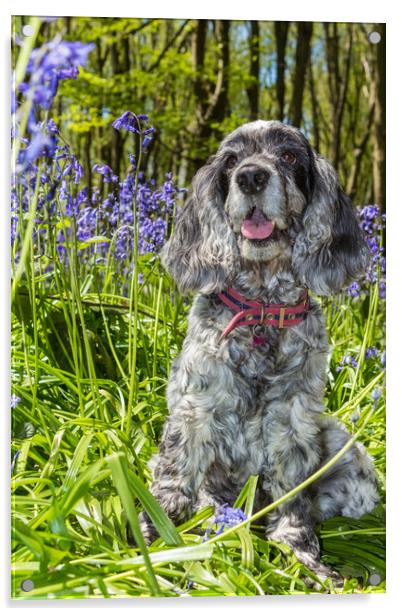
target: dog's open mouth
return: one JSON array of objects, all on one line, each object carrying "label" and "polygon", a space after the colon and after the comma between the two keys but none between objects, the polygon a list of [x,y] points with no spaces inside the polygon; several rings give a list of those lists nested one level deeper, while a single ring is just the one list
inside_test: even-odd
[{"label": "dog's open mouth", "polygon": [[273,236],[275,228],[275,222],[266,218],[260,209],[254,208],[250,216],[244,220],[241,225],[241,233],[244,238],[257,243],[262,242]]}]

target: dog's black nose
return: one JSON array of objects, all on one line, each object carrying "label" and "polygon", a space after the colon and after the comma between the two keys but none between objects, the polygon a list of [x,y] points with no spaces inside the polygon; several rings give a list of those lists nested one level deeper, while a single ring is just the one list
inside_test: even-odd
[{"label": "dog's black nose", "polygon": [[268,171],[261,167],[255,165],[244,167],[238,171],[236,178],[236,181],[241,191],[246,194],[255,194],[263,189],[267,184],[270,176]]}]

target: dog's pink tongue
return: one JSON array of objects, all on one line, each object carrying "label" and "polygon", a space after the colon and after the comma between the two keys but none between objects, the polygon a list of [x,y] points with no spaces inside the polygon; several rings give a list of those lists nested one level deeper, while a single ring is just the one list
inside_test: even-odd
[{"label": "dog's pink tongue", "polygon": [[241,232],[244,237],[248,239],[264,239],[270,236],[273,231],[274,227],[274,223],[268,220],[260,210],[256,208],[253,213],[251,217],[243,221],[241,228]]}]

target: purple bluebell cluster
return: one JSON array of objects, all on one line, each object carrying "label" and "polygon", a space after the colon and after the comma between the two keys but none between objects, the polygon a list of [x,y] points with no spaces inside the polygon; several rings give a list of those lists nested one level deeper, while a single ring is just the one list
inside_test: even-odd
[{"label": "purple bluebell cluster", "polygon": [[379,351],[376,347],[368,347],[365,352],[365,360],[367,360],[379,357],[380,352]]},{"label": "purple bluebell cluster", "polygon": [[226,527],[232,527],[242,522],[243,521],[247,520],[247,516],[241,508],[231,508],[228,504],[224,504],[219,507],[214,520],[214,523],[220,525],[215,534],[221,534]]},{"label": "purple bluebell cluster", "polygon": [[108,165],[104,164],[103,165],[99,164],[95,164],[92,169],[95,172],[102,176],[104,182],[108,183],[112,182],[114,183],[118,182],[119,177],[115,174],[114,174],[112,170]]},{"label": "purple bluebell cluster", "polygon": [[[117,130],[122,130],[134,133],[141,137],[141,147],[144,152],[153,141],[153,136],[155,132],[155,128],[152,126],[148,126],[148,114],[139,114],[137,115],[130,111],[126,111],[111,124]],[[135,165],[135,159],[131,154],[130,162]]]},{"label": "purple bluebell cluster", "polygon": [[[379,299],[385,299],[386,295],[386,263],[385,252],[382,241],[386,217],[377,205],[367,205],[357,209],[361,229],[363,230],[370,251],[371,259],[364,279],[358,282],[353,282],[349,287],[347,291],[350,298],[364,298],[368,296],[373,285],[378,284]],[[381,352],[377,347],[368,347],[365,352],[364,362],[374,362],[381,363],[385,369],[385,352]],[[336,368],[336,372],[340,372],[346,366],[357,368],[357,361],[350,353],[346,353]]]},{"label": "purple bluebell cluster", "polygon": [[[20,145],[11,191],[11,238],[15,261],[19,260],[20,226],[37,191],[36,215],[33,236],[36,256],[44,256],[53,242],[60,261],[67,265],[69,261],[69,246],[77,250],[80,264],[104,265],[111,256],[115,257],[114,269],[121,272],[126,279],[133,270],[134,239],[137,235],[137,247],[139,255],[158,251],[166,240],[168,223],[172,218],[177,195],[182,192],[174,184],[172,174],[168,173],[161,187],[157,187],[154,180],[148,180],[137,167],[136,157],[131,152],[128,156],[129,167],[125,177],[121,178],[105,163],[96,163],[91,170],[99,182],[90,189],[84,185],[84,169],[61,137],[59,127],[51,117],[41,121],[42,109],[49,110],[57,93],[60,79],[77,79],[80,66],[85,66],[94,45],[79,42],[63,41],[59,36],[41,47],[32,51],[27,66],[27,77],[14,94],[12,111],[14,115],[13,139]],[[135,149],[141,153],[151,145],[156,129],[149,125],[148,115],[126,111],[111,124],[115,129],[131,132],[137,141]],[[27,128],[28,136],[19,134],[19,103],[28,103],[29,115]]]},{"label": "purple bluebell cluster", "polygon": [[341,371],[344,366],[350,366],[354,368],[357,368],[357,361],[353,356],[349,354],[345,354],[336,369],[337,372]]},{"label": "purple bluebell cluster", "polygon": [[137,115],[130,111],[126,111],[120,116],[115,120],[113,121],[112,126],[117,130],[123,130],[137,134],[141,134],[142,131],[141,122],[148,122],[148,114],[139,114]]},{"label": "purple bluebell cluster", "polygon": [[[379,359],[383,367],[385,367],[385,352],[381,353],[381,351],[376,347],[366,347],[364,358],[364,362],[378,361]],[[358,363],[355,357],[349,353],[346,353],[336,368],[336,372],[340,372],[344,366],[350,366],[354,368],[357,368]]]},{"label": "purple bluebell cluster", "polygon": [[57,93],[59,82],[64,79],[76,79],[78,75],[80,66],[85,66],[90,52],[95,48],[94,43],[87,43],[67,41],[62,40],[59,35],[51,41],[31,52],[26,71],[29,79],[19,85],[19,91],[23,93],[26,99],[31,100],[35,105],[45,109],[50,108]]},{"label": "purple bluebell cluster", "polygon": [[[247,516],[241,508],[234,508],[225,503],[219,507],[213,520],[213,524],[219,525],[215,533],[217,535],[221,534],[224,531],[225,527],[231,527],[235,526],[243,521],[247,520]],[[208,526],[205,532],[202,540],[203,542],[207,541],[210,537],[212,532],[212,526]]]},{"label": "purple bluebell cluster", "polygon": [[[156,187],[154,180],[148,181],[142,172],[137,173],[133,163],[126,175],[121,181],[107,164],[95,164],[93,170],[111,190],[102,198],[100,188],[95,187],[90,196],[88,187],[80,187],[84,169],[67,145],[59,143],[55,124],[52,119],[43,129],[47,135],[51,129],[55,147],[48,164],[41,165],[39,196],[36,221],[43,232],[46,226],[59,227],[56,237],[58,255],[67,263],[67,244],[73,240],[73,233],[79,242],[89,241],[94,237],[105,237],[105,242],[98,241],[86,247],[79,246],[79,256],[84,260],[88,260],[95,254],[97,263],[105,263],[111,247],[118,262],[132,261],[134,248],[134,211],[136,211],[138,248],[138,254],[158,252],[166,240],[168,222],[172,217],[177,195],[182,192],[175,185],[171,173],[167,174],[162,186]],[[23,172],[15,173],[11,195],[11,238],[13,245],[18,236],[18,223],[19,213],[28,211],[38,177],[40,161],[50,153],[42,150],[34,161],[28,160]],[[63,230],[57,223],[63,216],[70,220]],[[37,226],[34,231],[34,240],[38,230]]]},{"label": "purple bluebell cluster", "polygon": [[354,282],[348,287],[348,295],[354,298],[367,295],[372,284],[379,283],[379,295],[381,299],[385,299],[386,293],[386,284],[385,280],[386,272],[386,260],[384,252],[384,248],[381,244],[382,233],[385,226],[385,214],[382,214],[379,207],[375,205],[368,205],[357,209],[360,221],[360,225],[366,237],[367,242],[371,255],[371,261],[364,280],[360,283]]},{"label": "purple bluebell cluster", "polygon": [[382,395],[382,389],[379,387],[377,387],[372,391],[371,396],[373,403],[374,407],[378,407],[377,406]]},{"label": "purple bluebell cluster", "polygon": [[12,394],[11,397],[11,403],[10,405],[12,409],[16,407],[21,400],[16,394]]},{"label": "purple bluebell cluster", "polygon": [[58,128],[52,118],[46,123],[40,121],[40,113],[41,109],[49,110],[57,93],[59,82],[65,79],[76,79],[78,75],[80,66],[85,66],[87,62],[89,53],[94,49],[94,43],[85,44],[80,42],[63,41],[59,35],[51,41],[31,52],[26,68],[27,80],[18,85],[18,92],[13,91],[12,100],[12,113],[15,114],[14,120],[13,133],[14,138],[18,136],[19,125],[18,102],[18,96],[22,96],[25,101],[29,103],[27,129],[31,136],[30,141],[22,136],[21,143],[27,146],[20,150],[16,164],[17,173],[23,173],[27,171],[29,165],[33,163],[39,158],[46,157],[50,159],[54,157],[57,147]]}]

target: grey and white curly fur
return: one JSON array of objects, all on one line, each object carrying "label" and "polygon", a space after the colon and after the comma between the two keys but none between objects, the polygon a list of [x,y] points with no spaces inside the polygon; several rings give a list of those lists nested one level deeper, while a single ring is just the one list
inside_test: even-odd
[{"label": "grey and white curly fur", "polygon": [[[341,190],[334,168],[316,153],[299,130],[275,121],[257,121],[243,125],[224,139],[215,155],[195,174],[193,190],[162,253],[162,261],[183,293],[196,293],[188,319],[188,332],[180,354],[173,363],[167,389],[169,412],[158,454],[154,460],[153,493],[172,520],[180,523],[200,506],[233,503],[250,474],[259,476],[257,507],[277,499],[301,482],[341,449],[350,436],[336,420],[322,414],[328,351],[325,321],[318,302],[313,300],[305,321],[284,330],[264,325],[269,346],[254,346],[251,326],[238,327],[220,341],[220,335],[234,315],[214,294],[230,286],[248,298],[268,303],[296,304],[306,288],[319,295],[333,295],[364,272],[369,254],[350,202]],[[374,465],[362,445],[357,442],[335,465],[313,485],[276,509],[266,523],[266,537],[288,544],[301,562],[323,577],[340,578],[320,561],[319,543],[314,528],[317,523],[337,514],[357,518],[373,509],[378,499]],[[274,225],[274,232],[264,240],[248,239],[241,234],[241,224],[253,211],[257,207]],[[155,535],[150,519],[143,513],[142,528],[149,541]]]}]

